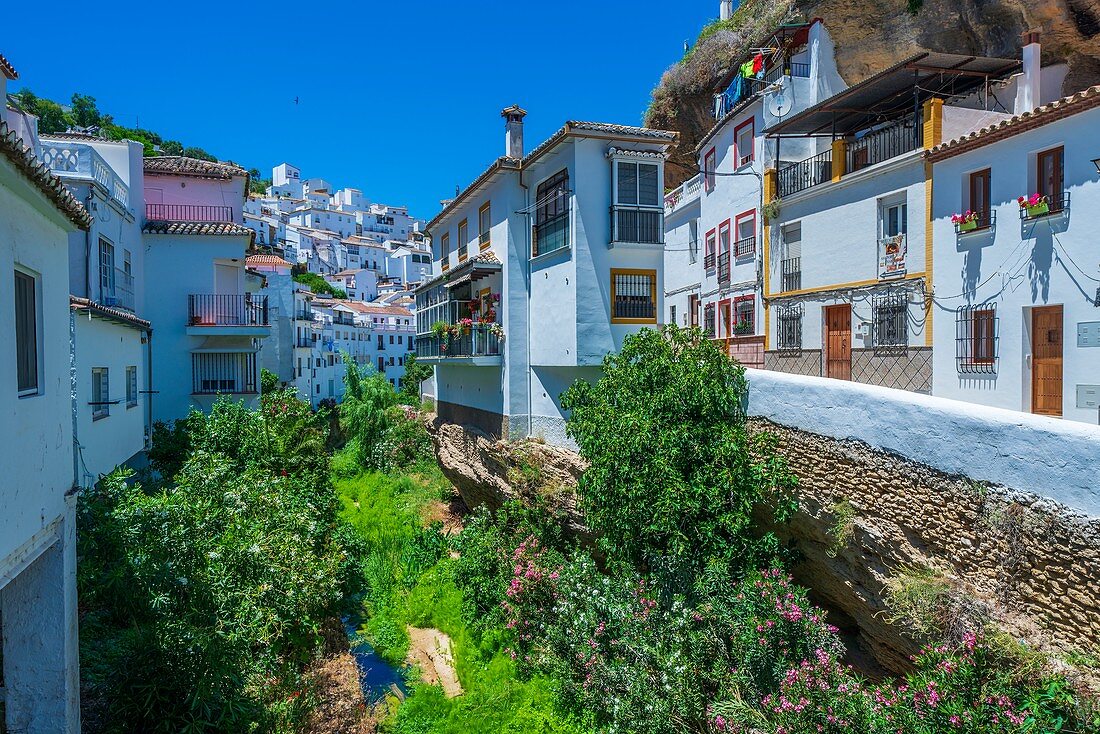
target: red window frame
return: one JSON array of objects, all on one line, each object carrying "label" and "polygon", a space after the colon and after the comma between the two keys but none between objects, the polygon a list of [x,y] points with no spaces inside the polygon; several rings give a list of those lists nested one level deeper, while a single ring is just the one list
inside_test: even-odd
[{"label": "red window frame", "polygon": [[715,186],[716,158],[716,149],[713,147],[704,154],[703,164],[704,174],[704,185],[705,191],[709,192],[713,190]]},{"label": "red window frame", "polygon": [[755,297],[752,293],[748,295],[738,296],[733,299],[733,307],[731,319],[735,320],[737,319],[739,307],[746,302],[751,306],[748,311],[749,321],[752,325],[754,335],[756,330],[755,315]]},{"label": "red window frame", "polygon": [[[738,168],[755,160],[755,117],[751,117],[734,128],[733,144],[736,166]],[[739,147],[738,142],[741,130],[746,127],[752,127],[752,136],[750,137],[751,145],[747,160],[742,161],[743,154]]]},{"label": "red window frame", "polygon": [[741,222],[747,219],[753,219],[752,233],[750,236],[754,238],[753,249],[743,254],[738,254],[736,246],[733,247],[734,253],[734,258],[740,258],[755,255],[756,249],[755,236],[756,238],[756,210],[754,208],[737,215],[734,219],[733,235],[734,237],[733,241],[735,245],[742,239],[739,235],[740,227]]},{"label": "red window frame", "polygon": [[[704,262],[705,264],[708,258],[713,259],[716,264],[717,248],[717,227],[708,231],[705,236],[705,253]],[[715,267],[713,263],[710,267]]]},{"label": "red window frame", "polygon": [[[727,243],[726,252],[729,252],[732,248],[732,219],[727,219],[718,225],[718,238],[719,248],[721,248],[723,230],[725,230],[727,237]],[[719,249],[719,253],[721,253],[722,249]]]}]

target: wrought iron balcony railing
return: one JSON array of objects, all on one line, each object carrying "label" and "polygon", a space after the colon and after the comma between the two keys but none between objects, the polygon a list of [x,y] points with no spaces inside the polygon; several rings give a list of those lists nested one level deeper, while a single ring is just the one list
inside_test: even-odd
[{"label": "wrought iron balcony railing", "polygon": [[664,241],[664,209],[617,205],[611,207],[611,243],[628,243],[662,245]]},{"label": "wrought iron balcony railing", "polygon": [[491,330],[491,324],[475,324],[463,333],[442,337],[430,334],[416,336],[416,353],[418,358],[463,358],[497,356],[501,354],[501,340],[498,334]]},{"label": "wrought iron balcony railing", "polygon": [[233,222],[233,207],[223,205],[173,204],[169,203],[146,203],[146,219],[152,221],[199,222]]},{"label": "wrought iron balcony railing", "polygon": [[239,295],[205,294],[189,294],[188,326],[269,326],[269,317],[267,296],[249,294]]},{"label": "wrought iron balcony railing", "polygon": [[828,181],[832,179],[832,150],[827,150],[805,160],[790,164],[778,170],[777,177],[778,194],[780,198],[785,197]]}]

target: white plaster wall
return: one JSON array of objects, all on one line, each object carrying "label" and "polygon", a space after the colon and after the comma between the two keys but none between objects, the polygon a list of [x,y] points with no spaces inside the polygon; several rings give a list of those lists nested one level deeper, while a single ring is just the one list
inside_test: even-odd
[{"label": "white plaster wall", "polygon": [[[33,187],[4,158],[0,158],[0,269],[5,297],[0,298],[0,328],[6,347],[0,360],[0,444],[3,448],[4,477],[0,491],[0,561],[65,511],[64,494],[74,484],[69,350],[68,233],[74,228],[37,189]],[[13,282],[16,263],[38,276],[40,314],[39,335],[39,395],[17,398],[17,368],[14,349],[15,329]]]},{"label": "white plaster wall", "polygon": [[[934,164],[933,216],[935,308],[933,394],[1025,412],[1031,410],[1031,307],[1063,305],[1063,417],[1097,424],[1097,410],[1076,408],[1076,384],[1100,385],[1100,348],[1077,348],[1077,323],[1100,322],[1100,310],[1092,304],[1100,284],[1096,240],[1096,219],[1100,210],[1100,181],[1091,159],[1097,156],[1096,131],[1100,125],[1100,110],[1093,109]],[[961,375],[955,363],[955,309],[967,304],[996,304],[999,334],[995,375]],[[1022,224],[1016,197],[1032,193],[1035,186],[1035,153],[1064,145],[1065,188],[1070,192],[1070,208],[1065,215]],[[968,174],[986,168],[991,168],[991,196],[997,226],[990,231],[957,237],[949,217],[968,208]]]},{"label": "white plaster wall", "polygon": [[1094,479],[1100,474],[1100,428],[1086,425],[858,383],[749,369],[748,413],[787,426],[838,439],[855,439],[948,473],[955,473],[1047,497],[1093,517],[1100,517],[1100,491]]},{"label": "white plaster wall", "polygon": [[[76,338],[77,400],[77,434],[83,486],[90,486],[100,475],[108,473],[144,449],[146,412],[149,395],[142,392],[148,389],[144,346],[141,342],[143,334],[141,330],[99,318],[90,318],[85,312],[74,312]],[[97,420],[92,419],[93,407],[88,404],[92,396],[92,368],[108,368],[109,399],[122,401],[108,407],[110,414]],[[126,367],[137,366],[137,403],[131,407],[127,402]]]},{"label": "white plaster wall", "polygon": [[504,372],[500,367],[457,365],[444,363],[436,366],[436,397],[438,401],[461,405],[501,415],[508,415],[505,409],[503,388]]},{"label": "white plaster wall", "polygon": [[676,326],[685,327],[690,324],[689,301],[692,294],[698,296],[701,291],[703,271],[703,238],[698,228],[700,205],[698,196],[692,202],[682,203],[671,215],[666,208],[665,227],[665,244],[663,265],[665,294],[664,312],[659,316],[662,323],[671,323],[670,314],[674,306],[676,311]]}]

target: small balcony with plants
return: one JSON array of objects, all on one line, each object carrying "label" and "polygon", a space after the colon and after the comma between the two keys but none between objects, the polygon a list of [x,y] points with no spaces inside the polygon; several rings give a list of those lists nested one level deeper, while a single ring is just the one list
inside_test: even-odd
[{"label": "small balcony with plants", "polygon": [[500,298],[499,287],[477,288],[469,282],[450,288],[442,284],[417,294],[417,333],[415,343],[415,351],[418,359],[429,364],[449,363],[482,366],[501,365],[505,332],[499,321]]},{"label": "small balcony with plants", "polygon": [[188,309],[187,334],[195,336],[240,336],[267,337],[271,332],[267,296],[248,293],[238,295],[232,294],[189,294],[188,299]]},{"label": "small balcony with plants", "polygon": [[1025,223],[1069,214],[1070,206],[1070,191],[1059,191],[1053,194],[1046,194],[1038,192],[1027,196],[1021,196],[1017,199],[1021,221]]}]

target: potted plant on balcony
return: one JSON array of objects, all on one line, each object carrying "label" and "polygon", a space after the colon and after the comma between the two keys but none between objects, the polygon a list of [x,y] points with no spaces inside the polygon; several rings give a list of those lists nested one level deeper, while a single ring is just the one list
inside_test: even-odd
[{"label": "potted plant on balcony", "polygon": [[501,324],[497,323],[492,323],[488,329],[488,333],[497,339],[502,344],[505,340],[505,333]]},{"label": "potted plant on balcony", "polygon": [[468,335],[473,327],[473,320],[469,318],[461,318],[455,326],[456,330],[456,335]]},{"label": "potted plant on balcony", "polygon": [[751,335],[754,331],[754,324],[750,321],[746,319],[743,319],[734,326],[733,330],[734,334],[741,336],[746,335]]},{"label": "potted plant on balcony", "polygon": [[1028,218],[1040,216],[1049,212],[1049,200],[1047,196],[1040,193],[1034,193],[1028,197],[1020,196],[1018,199],[1018,203],[1021,209],[1025,210]]},{"label": "potted plant on balcony", "polygon": [[952,216],[952,222],[956,225],[957,231],[962,232],[974,231],[978,226],[979,220],[979,216],[977,212],[968,210],[963,214],[956,214]]},{"label": "potted plant on balcony", "polygon": [[431,329],[433,335],[439,340],[440,350],[441,353],[446,353],[449,346],[449,342],[452,330],[452,326],[443,320],[438,320],[432,324]]},{"label": "potted plant on balcony", "polygon": [[775,220],[779,216],[781,209],[781,200],[777,198],[764,205],[761,210],[763,217],[769,221]]}]

